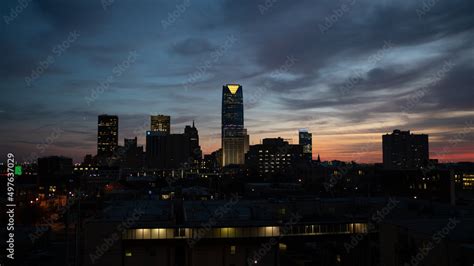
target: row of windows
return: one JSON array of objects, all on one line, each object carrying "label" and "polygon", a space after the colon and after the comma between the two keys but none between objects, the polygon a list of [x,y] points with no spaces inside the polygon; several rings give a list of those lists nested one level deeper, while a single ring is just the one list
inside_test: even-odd
[{"label": "row of windows", "polygon": [[355,223],[350,224],[337,224],[315,225],[303,225],[281,226],[249,227],[237,227],[215,228],[154,228],[132,229],[126,230],[123,235],[123,239],[166,239],[189,238],[239,238],[262,237],[274,237],[285,236],[308,235],[341,234],[367,233],[367,224]]}]

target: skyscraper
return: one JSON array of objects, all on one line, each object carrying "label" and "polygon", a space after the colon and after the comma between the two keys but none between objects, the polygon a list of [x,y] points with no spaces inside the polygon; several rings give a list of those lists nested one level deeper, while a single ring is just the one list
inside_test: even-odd
[{"label": "skyscraper", "polygon": [[159,132],[153,131],[146,131],[146,158],[148,167],[154,169],[179,169],[185,165],[190,157],[190,138],[185,134],[174,134],[164,135]]},{"label": "skyscraper", "polygon": [[303,153],[306,160],[312,160],[312,133],[309,133],[307,129],[300,129],[299,132],[299,146],[300,144],[303,148]]},{"label": "skyscraper", "polygon": [[248,137],[247,132],[244,126],[243,95],[242,86],[237,84],[228,84],[223,86],[222,103],[222,130],[221,134],[222,142],[222,166],[233,164],[243,164],[245,159],[244,156],[246,149],[246,143],[248,143]]},{"label": "skyscraper", "polygon": [[383,163],[385,168],[390,169],[418,169],[428,164],[429,160],[429,152],[428,135],[422,134],[411,134],[410,131],[406,131],[394,130],[392,134],[387,134],[383,136]]},{"label": "skyscraper", "polygon": [[98,116],[98,125],[97,148],[97,155],[100,157],[107,157],[112,156],[117,149],[118,145],[118,117],[114,115],[109,115],[106,114]]},{"label": "skyscraper", "polygon": [[201,148],[199,144],[199,136],[197,128],[195,127],[194,120],[192,126],[186,125],[185,130],[184,128],[184,133],[189,139],[190,147],[190,151],[189,153],[192,159],[196,162],[201,160],[202,158],[202,153]]},{"label": "skyscraper", "polygon": [[160,132],[165,135],[169,135],[170,133],[170,116],[162,115],[152,115],[151,118],[151,131],[158,132]]},{"label": "skyscraper", "polygon": [[122,167],[126,168],[130,168],[134,169],[138,168],[142,166],[143,156],[143,146],[138,146],[137,137],[130,139],[125,138],[124,141],[124,146],[121,148],[123,149],[121,153],[120,152],[122,159]]}]

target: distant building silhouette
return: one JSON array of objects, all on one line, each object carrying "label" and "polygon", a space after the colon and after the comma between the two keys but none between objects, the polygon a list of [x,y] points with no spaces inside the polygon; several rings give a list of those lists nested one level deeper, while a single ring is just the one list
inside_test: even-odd
[{"label": "distant building silhouette", "polygon": [[187,163],[190,157],[190,142],[188,137],[184,134],[176,134],[162,135],[161,132],[153,131],[147,131],[146,140],[146,159],[148,168],[157,169],[177,169],[183,167],[184,164]]},{"label": "distant building silhouette", "polygon": [[106,114],[98,116],[98,126],[97,149],[97,155],[100,157],[111,157],[116,151],[118,147],[118,116],[114,115],[109,115]]},{"label": "distant building silhouette", "polygon": [[192,126],[187,125],[184,130],[184,133],[180,134],[166,134],[162,131],[146,131],[146,157],[147,167],[154,169],[177,169],[185,167],[197,166],[198,162],[201,161],[202,153],[199,143],[199,136],[198,131],[193,122]]},{"label": "distant building silhouette", "polygon": [[161,132],[162,134],[169,135],[170,133],[170,116],[162,115],[152,115],[151,118],[151,124],[150,122],[151,127],[151,131],[157,132]]},{"label": "distant building silhouette", "polygon": [[190,146],[190,150],[189,152],[191,157],[194,162],[195,163],[201,160],[202,158],[202,153],[201,148],[199,144],[199,136],[197,128],[196,129],[195,125],[193,120],[192,126],[186,125],[184,132],[184,133],[189,139]]},{"label": "distant building silhouette", "polygon": [[135,169],[140,168],[142,165],[143,150],[143,146],[138,146],[137,141],[137,137],[130,139],[125,138],[124,141],[124,146],[122,147],[123,151],[121,154],[122,160],[122,167],[126,168]]},{"label": "distant building silhouette", "polygon": [[303,153],[306,160],[310,161],[312,160],[312,133],[309,133],[307,129],[300,129],[299,132],[299,146],[300,144],[303,148]]},{"label": "distant building silhouette", "polygon": [[248,138],[247,131],[244,127],[243,93],[242,86],[237,84],[228,84],[223,86],[222,101],[222,130],[221,134],[222,142],[222,166],[225,166],[233,164],[243,164],[245,159],[244,155],[248,149]]},{"label": "distant building silhouette", "polygon": [[[73,162],[71,158],[60,156],[51,156],[47,157],[38,158],[37,162],[38,164],[38,184],[48,190],[48,186],[54,186],[54,187],[67,184],[73,172]],[[56,188],[59,189],[59,187]]]},{"label": "distant building silhouette", "polygon": [[429,150],[428,135],[422,134],[411,134],[410,131],[406,131],[394,130],[392,134],[387,134],[383,136],[383,164],[386,169],[419,169],[425,166],[429,163]]}]

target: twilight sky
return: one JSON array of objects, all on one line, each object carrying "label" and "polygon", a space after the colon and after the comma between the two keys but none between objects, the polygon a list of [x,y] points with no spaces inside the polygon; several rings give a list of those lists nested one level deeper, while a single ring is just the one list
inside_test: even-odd
[{"label": "twilight sky", "polygon": [[0,99],[0,153],[14,152],[18,158],[28,159],[51,154],[70,156],[79,162],[86,153],[96,154],[97,114],[118,114],[120,140],[137,136],[144,145],[144,133],[149,127],[149,114],[171,114],[172,131],[178,133],[194,119],[199,130],[202,148],[206,154],[220,147],[220,118],[222,85],[228,83],[242,83],[245,102],[245,125],[255,145],[263,138],[280,136],[297,142],[298,128],[308,128],[313,134],[313,150],[315,157],[319,152],[323,160],[352,160],[360,162],[381,162],[381,135],[397,128],[430,135],[431,157],[446,161],[474,161],[474,0],[379,1],[367,0],[266,0],[174,0],[148,1],[116,0],[67,1],[61,0],[3,0],[0,5],[1,22]]}]

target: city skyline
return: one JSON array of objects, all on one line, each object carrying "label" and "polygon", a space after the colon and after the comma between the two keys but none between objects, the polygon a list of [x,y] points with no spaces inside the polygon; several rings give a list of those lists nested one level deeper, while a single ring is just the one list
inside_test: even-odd
[{"label": "city skyline", "polygon": [[[105,113],[120,116],[119,142],[137,136],[139,145],[145,144],[145,128],[149,128],[150,115],[165,114],[172,116],[172,132],[178,132],[194,119],[200,131],[200,144],[205,155],[220,147],[220,85],[235,82],[246,88],[244,107],[250,144],[258,144],[264,138],[281,137],[298,143],[298,128],[307,128],[313,135],[313,159],[320,153],[322,159],[365,162],[382,162],[382,135],[397,129],[430,135],[430,157],[445,161],[474,161],[472,91],[473,53],[473,4],[467,1],[438,2],[426,9],[422,2],[385,1],[381,4],[368,1],[320,2],[316,10],[310,0],[293,3],[276,2],[267,7],[264,2],[244,1],[237,3],[226,1],[213,5],[209,1],[191,2],[128,3],[117,1],[86,1],[65,4],[53,1],[31,2],[18,14],[2,24],[1,46],[4,56],[1,65],[2,88],[6,88],[1,100],[0,117],[2,123],[0,151],[4,153],[15,151],[18,158],[28,158],[33,152],[39,156],[64,155],[80,162],[85,154],[94,154],[96,149],[96,123],[98,115]],[[17,5],[16,1],[2,2],[2,15],[10,17],[10,10]],[[243,17],[239,22],[229,19],[235,16]],[[87,21],[77,14],[88,13]]]}]

